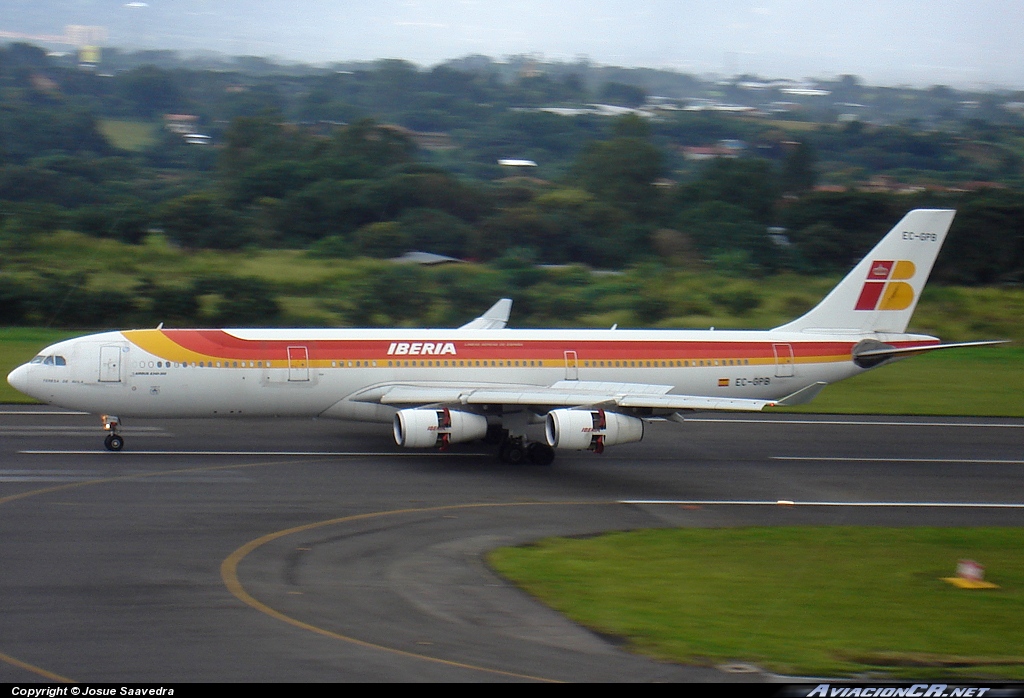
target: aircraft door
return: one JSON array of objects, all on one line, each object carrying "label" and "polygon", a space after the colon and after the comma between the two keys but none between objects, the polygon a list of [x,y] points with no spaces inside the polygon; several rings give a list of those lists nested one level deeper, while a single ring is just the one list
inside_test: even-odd
[{"label": "aircraft door", "polygon": [[309,365],[308,350],[306,346],[287,346],[288,362],[288,378],[289,382],[298,382],[309,381]]},{"label": "aircraft door", "polygon": [[565,380],[578,380],[578,359],[577,352],[569,350],[564,351],[565,365]]},{"label": "aircraft door", "polygon": [[775,377],[793,377],[795,374],[795,361],[793,349],[791,344],[773,344],[773,350],[776,364]]},{"label": "aircraft door", "polygon": [[121,382],[122,348],[120,345],[102,345],[100,349],[99,374],[98,382],[103,382],[116,383]]}]

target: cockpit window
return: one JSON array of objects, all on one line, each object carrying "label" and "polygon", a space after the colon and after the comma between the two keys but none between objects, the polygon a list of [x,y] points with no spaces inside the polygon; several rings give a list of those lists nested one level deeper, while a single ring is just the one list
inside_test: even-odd
[{"label": "cockpit window", "polygon": [[58,355],[38,355],[29,362],[31,364],[41,364],[49,366],[66,366],[67,364],[65,357]]}]

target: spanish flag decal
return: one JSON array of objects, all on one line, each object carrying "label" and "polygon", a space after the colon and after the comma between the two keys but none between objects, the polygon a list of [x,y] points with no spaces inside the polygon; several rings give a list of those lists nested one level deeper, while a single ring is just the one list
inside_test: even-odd
[{"label": "spanish flag decal", "polygon": [[729,379],[727,378],[722,378],[718,379],[718,386],[721,387],[728,387],[729,385]]}]

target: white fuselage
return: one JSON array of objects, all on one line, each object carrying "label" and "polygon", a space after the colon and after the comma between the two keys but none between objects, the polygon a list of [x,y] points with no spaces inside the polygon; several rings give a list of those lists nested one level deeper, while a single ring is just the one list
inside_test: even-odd
[{"label": "white fuselage", "polygon": [[864,372],[852,360],[851,351],[859,341],[870,338],[896,346],[932,345],[937,339],[920,335],[811,334],[770,331],[595,330],[378,330],[360,329],[166,330],[156,329],[95,334],[54,344],[33,361],[13,371],[8,381],[19,390],[46,403],[93,413],[143,417],[317,416],[388,422],[394,417],[394,407],[353,398],[379,385],[546,386],[562,381],[671,385],[671,394],[776,400],[818,382],[831,383]]}]

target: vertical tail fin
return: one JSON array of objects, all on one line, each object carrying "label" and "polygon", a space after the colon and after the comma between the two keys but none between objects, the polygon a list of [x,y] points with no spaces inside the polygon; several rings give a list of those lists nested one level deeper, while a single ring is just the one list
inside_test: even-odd
[{"label": "vertical tail fin", "polygon": [[909,212],[875,247],[818,305],[801,317],[775,329],[779,331],[832,332],[838,331],[896,333],[905,332],[955,214],[954,210],[918,209]]}]

